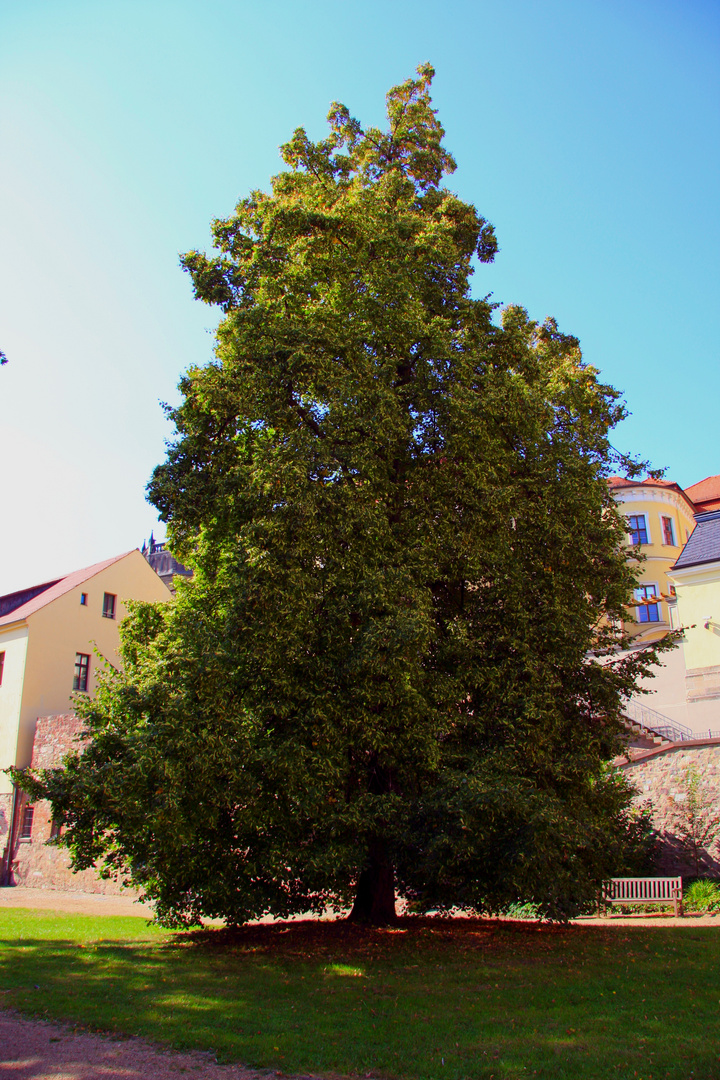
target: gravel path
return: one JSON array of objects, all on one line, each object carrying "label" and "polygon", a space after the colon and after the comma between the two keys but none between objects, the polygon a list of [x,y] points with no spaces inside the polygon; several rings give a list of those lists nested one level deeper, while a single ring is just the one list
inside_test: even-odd
[{"label": "gravel path", "polygon": [[281,1075],[268,1072],[263,1073],[232,1065],[218,1065],[211,1053],[165,1051],[137,1037],[122,1040],[103,1036],[76,1032],[70,1027],[27,1019],[10,1011],[0,1013],[0,1079],[5,1080],[114,1080],[178,1080],[182,1075],[188,1080],[262,1080]]},{"label": "gravel path", "polygon": [[[132,915],[148,919],[153,917],[152,907],[136,902],[133,895],[108,896],[83,892],[65,892],[49,889],[37,889],[17,886],[8,888],[0,888],[0,911],[4,908],[30,908],[91,915]],[[643,913],[628,915],[613,914],[607,917],[585,916],[571,921],[575,924],[590,927],[613,926],[648,926],[685,927],[703,925],[713,925],[720,928],[720,913],[708,916],[689,912],[685,917],[679,918],[658,912],[657,914]],[[314,917],[314,915],[293,917],[289,922]],[[274,922],[272,918],[266,917],[259,922]],[[333,915],[326,915],[326,919],[332,919]],[[217,920],[208,920],[212,925]]]},{"label": "gravel path", "polygon": [[137,902],[134,894],[130,892],[126,895],[106,895],[83,892],[63,892],[59,890],[30,888],[21,886],[0,887],[0,911],[4,908],[31,908],[70,913],[98,915],[132,915],[152,919],[152,907]]},{"label": "gravel path", "polygon": [[676,918],[671,914],[657,914],[641,913],[629,915],[610,915],[608,917],[584,916],[570,921],[574,924],[587,927],[604,927],[613,926],[634,927],[638,928],[649,927],[684,928],[702,926],[714,926],[720,930],[720,915],[689,912],[685,916]]}]

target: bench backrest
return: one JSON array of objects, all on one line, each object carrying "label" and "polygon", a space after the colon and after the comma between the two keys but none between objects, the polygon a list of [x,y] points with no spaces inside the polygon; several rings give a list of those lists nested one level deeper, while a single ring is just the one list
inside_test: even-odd
[{"label": "bench backrest", "polygon": [[608,900],[667,900],[682,899],[682,877],[649,877],[647,878],[614,878],[604,883],[603,888],[603,895]]}]

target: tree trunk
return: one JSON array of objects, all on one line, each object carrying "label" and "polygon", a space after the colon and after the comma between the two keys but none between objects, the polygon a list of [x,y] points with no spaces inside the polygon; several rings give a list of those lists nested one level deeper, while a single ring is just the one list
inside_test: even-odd
[{"label": "tree trunk", "polygon": [[394,870],[388,854],[387,843],[383,840],[377,838],[370,841],[367,864],[361,873],[358,882],[354,904],[348,919],[352,921],[375,926],[389,925],[396,921],[395,900]]}]

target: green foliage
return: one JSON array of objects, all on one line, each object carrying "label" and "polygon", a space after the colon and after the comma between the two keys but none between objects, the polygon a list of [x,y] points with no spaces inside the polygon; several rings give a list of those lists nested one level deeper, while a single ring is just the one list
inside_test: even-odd
[{"label": "green foliage", "polygon": [[708,912],[720,912],[720,882],[706,879],[699,879],[690,883],[684,891],[683,902],[685,909],[689,911]]},{"label": "green foliage", "polygon": [[86,751],[60,769],[23,781],[28,791],[50,798],[77,868],[100,860],[108,873],[128,873],[170,925],[216,915],[237,923],[268,912],[282,915],[353,903],[356,918],[392,920],[395,890],[422,907],[494,910],[519,898],[558,920],[573,915],[628,858],[630,788],[606,763],[622,748],[621,704],[654,661],[653,649],[609,661],[634,580],[622,552],[626,533],[605,482],[610,471],[634,466],[613,456],[608,432],[625,414],[616,394],[583,361],[576,339],[512,306],[497,326],[493,303],[469,293],[474,260],[491,261],[497,246],[491,225],[440,183],[454,167],[429,97],[432,68],[388,93],[389,131],[364,130],[341,104],[331,108],[329,138],[313,144],[301,128],[281,150],[288,169],[273,179],[271,193],[254,192],[214,227],[216,257],[191,252],[183,258],[199,299],[223,307],[215,362],[184,375],[180,407],[170,411],[178,433],[148,490],[167,524],[172,550],[195,571],[171,606],[136,606],[122,629],[123,673],[109,673],[95,700],[81,707],[91,735]]},{"label": "green foliage", "polygon": [[717,791],[713,786],[706,784],[695,767],[687,768],[684,780],[684,800],[677,805],[674,812],[672,823],[673,838],[694,870],[695,875],[699,876],[709,856],[709,850],[720,835],[720,808],[718,804]]},{"label": "green foliage", "polygon": [[514,902],[506,906],[500,914],[502,916],[522,920],[537,920],[541,915],[541,913],[535,904]]}]

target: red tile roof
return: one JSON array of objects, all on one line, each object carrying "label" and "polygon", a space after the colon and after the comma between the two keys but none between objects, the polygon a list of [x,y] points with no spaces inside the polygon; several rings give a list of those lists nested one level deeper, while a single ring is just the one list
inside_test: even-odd
[{"label": "red tile roof", "polygon": [[618,476],[610,476],[608,479],[608,484],[611,490],[617,490],[623,488],[629,488],[642,486],[671,489],[682,496],[689,504],[692,511],[695,511],[695,505],[691,495],[689,493],[690,489],[683,490],[677,483],[661,479],[656,480],[649,477],[644,480],[634,480]]},{"label": "red tile roof", "polygon": [[708,511],[716,509],[720,509],[720,475],[716,475],[708,477],[686,489],[686,492],[693,501],[699,511]]},{"label": "red tile roof", "polygon": [[132,553],[129,551],[122,554],[65,576],[22,605],[0,618],[0,628],[7,625],[22,621],[59,597],[69,592],[77,586],[88,580],[103,570]]},{"label": "red tile roof", "polygon": [[682,490],[676,483],[660,479],[656,480],[649,477],[644,480],[634,480],[617,476],[609,476],[608,483],[611,488],[645,486],[667,487]]}]

